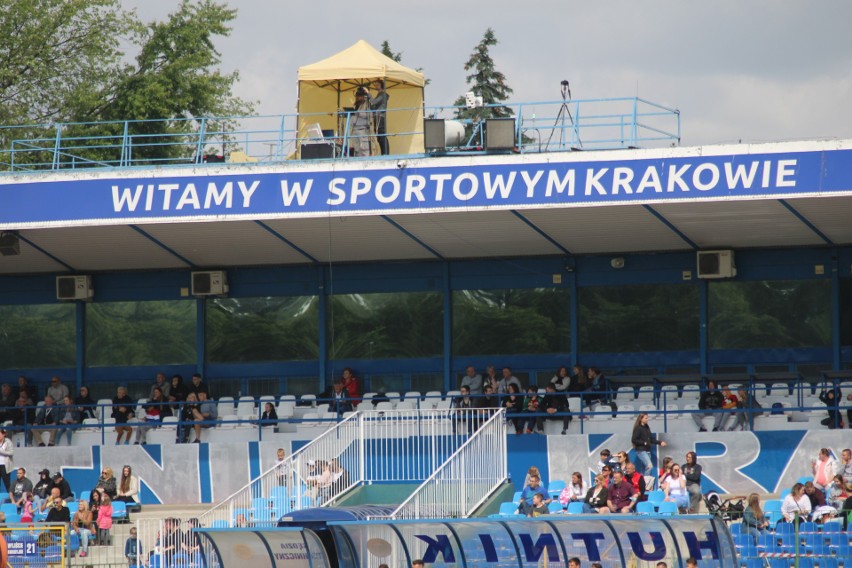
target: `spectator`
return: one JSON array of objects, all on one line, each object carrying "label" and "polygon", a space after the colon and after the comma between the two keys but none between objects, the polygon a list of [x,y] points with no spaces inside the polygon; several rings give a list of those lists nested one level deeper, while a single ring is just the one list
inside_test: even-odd
[{"label": "spectator", "polygon": [[353,411],[353,406],[352,401],[345,387],[345,384],[343,380],[337,380],[332,384],[333,392],[332,390],[329,406],[329,411],[335,413],[339,416],[344,413]]},{"label": "spectator", "polygon": [[111,467],[104,467],[95,489],[102,493],[107,495],[112,499],[116,498],[117,490],[117,482]]},{"label": "spectator", "polygon": [[43,512],[48,511],[53,508],[56,501],[63,501],[59,487],[54,486],[50,491],[48,497],[40,504],[39,511]]},{"label": "spectator", "polygon": [[5,383],[0,386],[0,421],[4,422],[7,420],[11,420],[10,414],[14,409],[17,397],[13,393],[9,384]]},{"label": "spectator", "polygon": [[117,485],[117,492],[114,501],[121,501],[127,504],[128,508],[136,508],[139,504],[138,495],[139,487],[137,477],[132,473],[132,469],[130,465],[125,465],[122,469],[122,473]]},{"label": "spectator", "polygon": [[7,438],[7,434],[5,429],[0,428],[0,474],[7,493],[12,493],[12,489],[10,477],[12,462],[15,450],[15,447],[11,440]]},{"label": "spectator", "polygon": [[581,568],[581,560],[577,557],[573,557],[568,560],[568,568]]},{"label": "spectator", "polygon": [[111,416],[115,419],[115,430],[117,435],[116,442],[117,445],[121,444],[122,437],[125,437],[125,444],[129,444],[132,433],[132,427],[128,425],[129,419],[135,416],[135,409],[134,402],[128,395],[126,387],[120,385],[116,390],[116,396],[112,401],[113,404]]},{"label": "spectator", "polygon": [[692,417],[701,432],[707,431],[703,424],[703,418],[708,417],[713,417],[714,421],[713,431],[715,432],[720,430],[726,418],[726,414],[721,411],[724,401],[723,395],[717,388],[715,381],[707,380],[707,389],[703,391],[699,399],[699,409],[711,411],[702,413],[693,413]]},{"label": "spectator", "polygon": [[619,471],[624,472],[627,464],[631,463],[628,452],[624,451],[619,451],[615,456],[615,463],[612,463],[613,471]]},{"label": "spectator", "polygon": [[807,520],[811,512],[811,501],[804,492],[804,485],[800,483],[796,483],[791,489],[791,493],[786,496],[782,502],[781,510],[782,516],[781,522],[797,523],[801,519]]},{"label": "spectator", "polygon": [[35,385],[30,385],[28,379],[23,375],[18,377],[18,386],[17,391],[19,392],[23,390],[27,394],[26,398],[32,401],[38,399],[38,387]]},{"label": "spectator", "polygon": [[79,557],[87,557],[89,542],[93,533],[92,531],[93,527],[92,514],[85,500],[78,501],[78,508],[71,521],[71,525],[70,530],[77,534],[80,542],[80,550]]},{"label": "spectator", "polygon": [[630,483],[634,487],[636,499],[637,502],[639,502],[647,500],[646,493],[646,483],[643,475],[637,472],[634,463],[627,463],[624,468],[624,479]]},{"label": "spectator", "polygon": [[478,419],[479,423],[483,423],[489,419],[493,413],[493,409],[500,408],[500,403],[498,398],[494,392],[493,388],[490,384],[486,384],[483,388],[484,392],[483,396],[477,401],[477,408],[480,408]]},{"label": "spectator", "polygon": [[659,440],[652,434],[649,425],[650,416],[646,413],[640,413],[635,421],[632,434],[632,443],[636,454],[637,460],[643,467],[643,471],[644,475],[653,475],[653,468],[652,459],[650,451],[652,445],[659,445],[664,448],[668,443]]},{"label": "spectator", "polygon": [[540,494],[544,505],[548,505],[551,501],[547,492],[541,483],[540,477],[536,475],[531,475],[529,485],[525,486],[522,490],[518,509],[519,513],[525,516],[529,516],[533,506],[533,495]]},{"label": "spectator", "polygon": [[754,417],[761,415],[762,405],[759,403],[754,395],[741,388],[738,391],[738,397],[737,407],[738,411],[734,413],[735,417],[735,421],[728,431],[733,431],[737,429],[744,431],[749,430]]},{"label": "spectator", "polygon": [[7,413],[7,415],[12,421],[15,426],[23,426],[32,422],[33,416],[35,416],[34,410],[30,407],[34,406],[33,402],[29,397],[27,391],[22,389],[19,393],[15,403],[15,408]]},{"label": "spectator", "polygon": [[519,394],[522,390],[522,386],[520,380],[513,375],[511,367],[506,366],[502,370],[502,378],[497,383],[497,393],[500,394],[509,393],[509,385],[514,384],[517,388]]},{"label": "spectator", "polygon": [[827,489],[826,500],[829,506],[833,507],[839,511],[842,507],[843,501],[846,497],[845,484],[841,475],[840,474],[836,474]]},{"label": "spectator", "polygon": [[72,437],[76,428],[81,422],[80,413],[77,406],[74,405],[70,395],[65,395],[62,400],[63,404],[59,408],[58,412],[59,422],[58,437],[57,442],[61,441],[63,435],[67,434],[68,442],[68,446],[72,445]]},{"label": "spectator", "polygon": [[30,492],[25,492],[22,497],[20,510],[21,516],[21,522],[26,523],[33,522],[34,518],[34,511],[33,494]]},{"label": "spectator", "polygon": [[33,488],[33,497],[35,505],[40,508],[40,506],[45,499],[47,499],[51,492],[53,485],[49,470],[44,469],[39,473],[40,478]]},{"label": "spectator", "polygon": [[165,373],[162,372],[158,372],[155,377],[155,381],[152,385],[149,394],[148,398],[150,399],[154,398],[154,389],[159,389],[164,399],[168,400],[170,389],[170,384],[166,377]]},{"label": "spectator", "polygon": [[192,409],[193,423],[192,427],[195,433],[195,443],[200,443],[201,433],[202,428],[207,429],[214,427],[217,416],[217,406],[215,402],[208,400],[208,396],[206,390],[201,390],[196,395],[198,398],[199,404]]},{"label": "spectator", "polygon": [[687,490],[690,496],[689,513],[697,513],[702,498],[701,483],[702,467],[697,462],[697,454],[691,451],[686,454],[686,462],[681,466],[681,470],[685,477]]},{"label": "spectator", "polygon": [[13,484],[10,492],[12,502],[17,505],[19,510],[22,508],[25,496],[33,492],[33,484],[26,476],[26,469],[20,466],[17,470],[16,479]]},{"label": "spectator", "polygon": [[189,394],[188,388],[183,383],[183,379],[181,375],[177,374],[172,376],[170,388],[167,397],[172,406],[174,415],[180,416],[183,408],[181,404],[186,401]]},{"label": "spectator", "polygon": [[195,412],[197,412],[198,406],[198,401],[196,393],[188,393],[186,399],[180,408],[180,423],[177,435],[179,443],[187,443],[189,436],[189,432],[191,428],[191,424],[195,419]]},{"label": "spectator", "polygon": [[597,367],[588,367],[587,374],[586,390],[583,399],[584,403],[591,409],[593,401],[602,404],[608,404],[611,399],[609,392],[609,387],[606,378]]},{"label": "spectator", "polygon": [[482,395],[483,380],[481,375],[476,372],[475,368],[470,364],[466,369],[465,376],[461,379],[460,388],[467,386],[471,395],[476,396]]},{"label": "spectator", "polygon": [[65,524],[70,523],[71,519],[70,512],[63,499],[55,499],[51,502],[51,506],[44,522],[48,523]]},{"label": "spectator", "polygon": [[852,449],[847,448],[842,450],[841,455],[841,459],[836,468],[837,473],[843,477],[844,483],[852,483]]},{"label": "spectator", "polygon": [[209,391],[207,385],[203,381],[202,376],[198,373],[194,373],[191,378],[191,383],[189,387],[189,392],[195,393],[197,398],[200,400],[200,396],[199,395],[203,392],[209,396]]},{"label": "spectator", "polygon": [[558,369],[556,374],[551,378],[548,384],[553,386],[555,391],[563,394],[567,394],[571,381],[567,366],[563,366]]},{"label": "spectator", "polygon": [[621,472],[617,471],[613,475],[613,482],[608,491],[608,499],[607,506],[610,512],[615,513],[627,513],[631,512],[636,502],[636,497],[634,487],[632,484],[625,480]]},{"label": "spectator", "polygon": [[524,487],[528,486],[532,477],[537,477],[541,478],[540,471],[538,467],[533,465],[529,467],[524,479],[523,486]]},{"label": "spectator", "polygon": [[349,399],[356,405],[360,400],[361,393],[359,387],[358,380],[353,373],[352,369],[348,367],[343,369],[341,381],[344,389],[347,393]]},{"label": "spectator", "polygon": [[163,418],[172,416],[172,411],[166,400],[165,393],[157,386],[152,387],[152,396],[147,403],[141,405],[141,410],[140,423],[137,428],[135,444],[147,444],[147,434],[150,429],[159,427],[162,423]]},{"label": "spectator", "polygon": [[686,559],[686,568],[698,568],[698,562],[694,557],[690,557]]},{"label": "spectator", "polygon": [[[98,516],[102,498],[102,493],[96,489],[91,492],[89,503],[89,509],[92,514],[92,518],[93,522],[96,522]],[[96,534],[96,525],[93,525],[93,534]]]},{"label": "spectator", "polygon": [[803,490],[804,493],[808,498],[811,504],[811,510],[814,511],[818,508],[826,506],[826,497],[824,492],[816,487],[813,482],[809,481],[805,483]]},{"label": "spectator", "polygon": [[532,517],[536,517],[549,514],[548,506],[544,503],[544,499],[541,493],[537,493],[533,495],[533,499],[532,506],[527,516]]},{"label": "spectator", "polygon": [[681,473],[681,469],[679,465],[674,464],[671,468],[671,472],[664,483],[661,485],[664,491],[665,496],[664,500],[670,502],[674,502],[677,506],[679,510],[685,511],[689,509],[690,503],[690,496],[686,487],[686,479]]},{"label": "spectator", "polygon": [[582,474],[577,472],[572,473],[571,483],[567,484],[560,494],[559,499],[560,504],[562,504],[564,509],[567,509],[568,504],[575,501],[582,502],[587,494],[589,489],[583,478]]},{"label": "spectator", "polygon": [[519,386],[513,383],[508,386],[507,396],[502,401],[503,406],[506,410],[506,414],[507,420],[511,420],[515,428],[517,434],[522,434],[522,421],[519,417],[523,410],[523,398],[520,394]]},{"label": "spectator", "polygon": [[126,540],[124,550],[125,557],[128,561],[128,566],[131,567],[139,566],[138,557],[141,546],[137,537],[137,531],[136,527],[131,527],[129,536]]},{"label": "spectator", "polygon": [[530,385],[527,390],[527,394],[524,400],[523,407],[523,412],[529,416],[522,419],[522,430],[527,434],[532,434],[534,430],[538,417],[533,415],[539,413],[540,400],[538,396],[538,390],[536,385]]},{"label": "spectator", "polygon": [[260,424],[270,426],[277,425],[278,419],[277,412],[274,406],[271,402],[267,402],[264,404],[264,408],[261,414]]},{"label": "spectator", "polygon": [[494,393],[498,395],[504,393],[500,393],[498,389],[499,385],[499,379],[494,364],[489,364],[486,369],[486,374],[484,377],[483,385],[491,385]]},{"label": "spectator", "polygon": [[[565,435],[570,424],[572,417],[567,411],[566,404],[567,400],[564,394],[556,393],[556,386],[553,382],[546,384],[546,393],[540,404],[540,410],[547,414],[547,416],[538,417],[536,424],[537,431],[543,432],[544,420],[562,420],[562,429],[561,433]],[[556,416],[564,412],[565,416]]]},{"label": "spectator", "polygon": [[51,396],[54,401],[62,401],[65,397],[70,395],[70,392],[67,386],[62,383],[59,376],[53,376],[50,381],[50,385],[47,389],[46,394]]},{"label": "spectator", "polygon": [[616,465],[618,461],[613,459],[610,450],[604,448],[600,453],[600,460],[597,464],[597,469],[600,473],[604,467],[608,465],[611,466],[615,463]]},{"label": "spectator", "polygon": [[723,413],[723,418],[719,429],[723,431],[727,430],[729,431],[733,430],[733,425],[730,429],[725,427],[731,417],[733,417],[736,424],[736,409],[738,408],[739,400],[736,394],[733,393],[727,385],[721,387],[723,400],[722,407],[723,409],[731,411],[729,414]]},{"label": "spectator", "polygon": [[84,385],[80,387],[78,396],[74,400],[74,402],[77,407],[80,417],[81,422],[88,418],[97,418],[97,409],[96,402],[91,398],[88,386]]},{"label": "spectator", "polygon": [[611,486],[612,482],[612,476],[614,471],[612,466],[607,465],[602,468],[600,475],[604,477],[605,485],[607,487]]},{"label": "spectator", "polygon": [[670,475],[674,465],[674,459],[669,456],[665,456],[662,461],[662,465],[658,473],[658,483],[661,488]]},{"label": "spectator", "polygon": [[824,489],[831,481],[834,476],[835,462],[831,455],[830,450],[826,448],[820,448],[817,460],[812,460],[812,467],[814,479],[814,485],[820,489]]},{"label": "spectator", "polygon": [[55,440],[57,431],[56,428],[45,428],[43,427],[54,426],[59,422],[59,412],[54,404],[54,400],[50,395],[46,395],[44,400],[44,404],[38,409],[31,434],[31,445],[45,446],[42,435],[43,432],[47,431],[49,435],[49,446],[55,446]]},{"label": "spectator", "polygon": [[826,426],[830,429],[839,428],[843,428],[844,424],[840,412],[839,407],[842,396],[839,386],[835,385],[833,387],[822,391],[819,396],[819,400],[825,404],[829,415],[821,421],[822,425]]},{"label": "spectator", "polygon": [[466,385],[460,386],[460,396],[453,398],[452,405],[456,412],[453,414],[453,432],[456,433],[460,430],[464,433],[470,434],[474,425],[473,417],[471,412],[475,405],[475,401],[470,396],[470,388]]},{"label": "spectator", "polygon": [[113,509],[109,495],[105,494],[101,498],[101,503],[99,509],[97,520],[98,534],[98,541],[100,545],[107,545],[111,544],[110,532],[113,522],[112,516],[113,514]]},{"label": "spectator", "polygon": [[605,514],[609,512],[607,505],[608,501],[608,477],[601,474],[594,477],[595,485],[587,491],[583,504],[583,513],[598,513]]},{"label": "spectator", "polygon": [[751,493],[747,499],[747,504],[743,513],[743,522],[744,532],[752,536],[754,544],[757,545],[758,536],[765,533],[770,524],[764,514],[760,505],[759,496],[755,493]]},{"label": "spectator", "polygon": [[581,365],[577,364],[572,367],[572,372],[568,390],[571,394],[568,396],[577,396],[585,390],[587,377]]}]

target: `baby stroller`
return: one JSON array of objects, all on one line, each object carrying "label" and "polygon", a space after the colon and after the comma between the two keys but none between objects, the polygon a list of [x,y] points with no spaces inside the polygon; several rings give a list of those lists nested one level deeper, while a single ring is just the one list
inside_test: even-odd
[{"label": "baby stroller", "polygon": [[741,519],[745,506],[743,497],[735,497],[728,499],[722,500],[721,496],[715,491],[710,491],[704,495],[704,499],[705,505],[709,513],[717,516],[728,523],[732,521]]}]

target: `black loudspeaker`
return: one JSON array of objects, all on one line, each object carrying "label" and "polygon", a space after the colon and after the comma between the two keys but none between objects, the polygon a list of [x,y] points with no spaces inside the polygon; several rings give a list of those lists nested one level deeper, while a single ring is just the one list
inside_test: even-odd
[{"label": "black loudspeaker", "polygon": [[485,129],[486,127],[486,150],[512,150],[515,146],[515,120],[512,118],[501,118],[499,119],[486,119]]},{"label": "black loudspeaker", "polygon": [[334,157],[334,148],[333,144],[327,143],[310,143],[310,144],[301,144],[301,160],[322,159],[329,159]]},{"label": "black loudspeaker", "polygon": [[445,119],[424,119],[424,147],[426,151],[442,150],[446,150]]},{"label": "black loudspeaker", "polygon": [[0,233],[0,253],[4,256],[12,256],[20,254],[20,242],[17,234],[9,232]]}]

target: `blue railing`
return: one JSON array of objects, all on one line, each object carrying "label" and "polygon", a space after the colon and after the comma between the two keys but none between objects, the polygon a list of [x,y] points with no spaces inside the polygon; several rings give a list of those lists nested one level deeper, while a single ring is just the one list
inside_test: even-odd
[{"label": "blue railing", "polygon": [[[352,145],[360,138],[351,130],[352,112],[323,113],[100,122],[76,122],[0,127],[0,171],[8,173],[93,168],[159,167],[231,163],[277,163],[300,158],[301,144],[325,141],[333,147],[332,159],[348,159],[353,156]],[[515,152],[526,153],[595,149],[613,149],[679,145],[681,136],[679,111],[634,97],[567,101],[550,101],[486,106],[484,112],[490,107],[511,108],[515,119]],[[460,120],[465,129],[464,142],[447,148],[447,152],[480,152],[485,148],[484,121],[465,119]],[[387,110],[387,121],[392,127],[395,113],[423,113],[425,117],[453,120],[464,107],[443,106]],[[422,131],[388,133],[389,139],[422,136]],[[323,130],[320,125],[334,124],[334,129]],[[426,156],[425,151],[406,156]],[[305,129],[304,124],[318,127]]]}]

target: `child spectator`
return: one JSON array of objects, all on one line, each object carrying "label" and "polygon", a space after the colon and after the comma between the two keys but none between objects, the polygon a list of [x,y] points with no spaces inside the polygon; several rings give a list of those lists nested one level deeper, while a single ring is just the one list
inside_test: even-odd
[{"label": "child spectator", "polygon": [[533,495],[533,504],[529,514],[530,517],[536,517],[549,514],[548,506],[544,504],[544,500],[542,494],[537,493]]},{"label": "child spectator", "polygon": [[137,529],[133,526],[130,530],[130,535],[127,539],[125,544],[124,553],[128,561],[128,566],[133,567],[138,566],[137,557],[138,550],[141,548],[137,536]]},{"label": "child spectator", "polygon": [[101,503],[98,512],[97,522],[98,530],[98,541],[100,545],[106,545],[110,544],[110,531],[113,521],[112,517],[113,513],[113,508],[111,504],[111,500],[108,494],[104,493],[101,498]]},{"label": "child spectator", "polygon": [[24,523],[33,522],[33,496],[32,492],[26,492],[24,495],[24,500],[22,505],[21,514],[21,522]]}]

